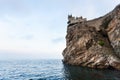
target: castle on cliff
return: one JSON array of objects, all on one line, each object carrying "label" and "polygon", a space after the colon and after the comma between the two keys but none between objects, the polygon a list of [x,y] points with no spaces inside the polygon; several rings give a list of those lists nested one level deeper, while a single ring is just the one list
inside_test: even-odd
[{"label": "castle on cliff", "polygon": [[86,21],[87,21],[87,19],[82,17],[83,16],[79,17],[73,17],[72,15],[68,15],[68,24],[81,23],[82,23]]}]

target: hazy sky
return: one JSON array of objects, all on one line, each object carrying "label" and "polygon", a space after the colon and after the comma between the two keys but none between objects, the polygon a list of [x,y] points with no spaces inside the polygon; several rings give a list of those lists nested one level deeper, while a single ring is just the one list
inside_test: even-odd
[{"label": "hazy sky", "polygon": [[88,18],[86,19],[90,19],[98,17],[107,13],[111,11],[114,7],[120,3],[120,0],[0,0],[0,59],[33,59],[52,58],[62,58],[62,56],[61,54],[63,50],[65,47],[65,39],[67,23],[67,18],[68,14],[72,14],[75,16],[82,16]]}]

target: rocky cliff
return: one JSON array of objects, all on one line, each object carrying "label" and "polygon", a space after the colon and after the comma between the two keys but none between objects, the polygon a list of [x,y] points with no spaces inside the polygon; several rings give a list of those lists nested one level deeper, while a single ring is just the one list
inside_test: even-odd
[{"label": "rocky cliff", "polygon": [[71,65],[77,65],[90,67],[95,68],[115,68],[120,70],[120,5],[118,5],[114,10],[107,14],[103,16],[96,19],[90,20],[87,21],[85,18],[79,17],[72,17],[72,15],[69,15],[68,18],[67,34],[66,37],[66,47],[62,53],[64,58],[63,61],[64,62]]}]

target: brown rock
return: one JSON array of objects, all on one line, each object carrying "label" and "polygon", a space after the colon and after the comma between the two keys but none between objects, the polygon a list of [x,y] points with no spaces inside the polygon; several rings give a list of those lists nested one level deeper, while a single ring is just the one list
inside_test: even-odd
[{"label": "brown rock", "polygon": [[118,69],[120,69],[120,5],[118,5],[115,9],[106,15],[96,19],[87,21],[85,20],[87,19],[79,17],[77,18],[71,16],[73,15],[71,15],[68,17],[69,23],[68,23],[66,39],[66,47],[62,53],[64,58],[63,61],[68,64],[73,65],[78,65],[90,67],[95,68],[107,68],[112,67]]}]

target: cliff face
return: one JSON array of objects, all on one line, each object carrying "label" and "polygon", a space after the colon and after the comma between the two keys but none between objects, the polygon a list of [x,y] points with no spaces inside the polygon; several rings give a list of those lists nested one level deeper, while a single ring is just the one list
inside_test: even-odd
[{"label": "cliff face", "polygon": [[90,67],[95,68],[107,68],[112,67],[120,70],[120,5],[118,5],[114,10],[104,16],[101,17],[93,20],[86,21],[86,19],[81,17],[79,17],[75,18],[70,15],[69,17],[68,15],[68,23],[66,39],[66,47],[62,53],[64,57],[63,61],[68,64],[73,65],[78,65]]}]

